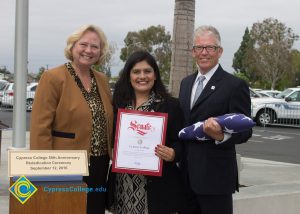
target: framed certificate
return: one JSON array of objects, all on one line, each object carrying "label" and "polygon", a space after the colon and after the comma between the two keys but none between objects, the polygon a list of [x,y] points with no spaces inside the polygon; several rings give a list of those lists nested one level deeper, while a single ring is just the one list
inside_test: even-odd
[{"label": "framed certificate", "polygon": [[159,144],[165,144],[165,141],[168,113],[147,112],[123,109],[119,109],[118,114],[116,128],[116,133],[114,147],[114,154],[112,164],[112,171],[115,172],[147,175],[158,176],[162,176],[162,167],[163,161],[155,155],[155,147]]}]

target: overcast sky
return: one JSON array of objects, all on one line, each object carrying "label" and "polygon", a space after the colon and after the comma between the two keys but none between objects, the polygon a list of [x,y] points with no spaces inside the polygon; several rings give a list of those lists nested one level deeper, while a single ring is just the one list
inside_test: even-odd
[{"label": "overcast sky", "polygon": [[[66,62],[63,52],[66,43],[66,39],[75,29],[84,24],[94,24],[100,26],[107,35],[109,42],[113,42],[117,44],[118,49],[117,53],[114,57],[114,65],[112,68],[112,74],[116,76],[123,64],[119,57],[119,51],[124,45],[123,41],[129,31],[136,31],[147,28],[152,25],[163,25],[172,35],[173,29],[173,21],[175,0],[88,0],[84,1],[72,0],[29,0],[29,37],[28,64],[29,72],[37,72],[41,66],[52,68]],[[233,56],[239,47],[246,27],[250,29],[253,23],[260,22],[266,18],[273,17],[286,24],[286,26],[292,28],[295,34],[300,35],[300,0],[228,0],[224,1],[220,0],[210,0],[204,1],[196,0],[196,10],[195,27],[205,24],[209,24],[217,27],[221,35],[224,51],[221,60],[221,64],[227,71],[232,72],[232,62]],[[14,65],[14,42],[15,20],[15,0],[0,0],[0,67],[6,66],[11,71],[13,71]],[[294,44],[294,48],[300,50],[300,42],[298,41]]]}]

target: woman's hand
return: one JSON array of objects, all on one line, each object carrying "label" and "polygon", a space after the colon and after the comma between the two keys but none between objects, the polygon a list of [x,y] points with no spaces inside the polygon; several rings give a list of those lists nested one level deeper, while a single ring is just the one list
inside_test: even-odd
[{"label": "woman's hand", "polygon": [[173,161],[175,157],[175,153],[174,149],[166,146],[162,145],[159,144],[155,149],[155,155],[164,160],[169,162]]}]

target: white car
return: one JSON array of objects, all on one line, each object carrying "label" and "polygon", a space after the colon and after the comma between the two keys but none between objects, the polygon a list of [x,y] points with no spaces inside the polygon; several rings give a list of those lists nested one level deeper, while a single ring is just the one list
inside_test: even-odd
[{"label": "white car", "polygon": [[261,98],[262,96],[256,91],[251,88],[249,88],[251,100],[253,98]]},{"label": "white car", "polygon": [[252,98],[251,101],[252,104],[251,109],[251,115],[258,125],[262,125],[263,126],[269,124],[275,123],[280,124],[280,121],[285,120],[300,120],[300,88],[288,88],[279,94],[274,98]]},{"label": "white car", "polygon": [[27,92],[26,105],[26,109],[29,111],[33,110],[32,109],[32,107],[35,95],[35,92],[38,85],[39,84],[35,82],[30,84],[27,87]]},{"label": "white car", "polygon": [[[2,99],[2,106],[9,107],[13,107],[14,99],[14,83],[10,83],[6,86]],[[30,111],[32,110],[32,106],[35,94],[36,86],[37,88],[38,83],[32,83],[28,85],[27,84],[26,95],[26,110]]]},{"label": "white car", "polygon": [[278,95],[280,92],[281,94],[281,91],[275,90],[262,90],[257,93],[259,93],[263,95],[269,96],[270,97],[274,97]]},{"label": "white car", "polygon": [[13,105],[13,101],[14,87],[14,83],[10,83],[8,84],[7,84],[3,91],[2,100],[1,104],[3,105],[1,106],[8,107],[12,107]]},{"label": "white car", "polygon": [[257,92],[259,94],[263,97],[274,97],[272,96],[271,95],[261,91]]},{"label": "white car", "polygon": [[6,87],[9,83],[5,80],[2,80],[1,78],[0,83],[0,106],[2,102],[2,98],[4,94],[4,91]]},{"label": "white car", "polygon": [[8,83],[8,81],[0,79],[0,91],[3,90]]}]

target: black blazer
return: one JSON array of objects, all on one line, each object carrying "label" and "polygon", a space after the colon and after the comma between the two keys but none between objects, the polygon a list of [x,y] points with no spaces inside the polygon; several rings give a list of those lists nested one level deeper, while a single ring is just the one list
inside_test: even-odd
[{"label": "black blazer", "polygon": [[163,161],[163,169],[161,177],[153,176],[146,176],[147,180],[147,187],[146,185],[147,193],[148,205],[149,213],[157,214],[174,213],[172,212],[183,210],[186,204],[186,199],[185,195],[184,184],[181,173],[178,168],[176,163],[181,159],[182,151],[182,143],[178,137],[178,132],[183,128],[183,124],[184,120],[183,115],[178,99],[170,97],[166,100],[162,102],[156,102],[153,107],[156,112],[168,113],[168,119],[166,137],[165,145],[174,149],[175,153],[175,159],[173,162],[169,162]]},{"label": "black blazer", "polygon": [[[182,164],[187,174],[189,185],[196,194],[230,194],[238,190],[238,176],[235,145],[246,142],[252,135],[252,130],[240,133],[232,134],[231,138],[222,144],[216,145],[214,140],[206,141],[190,141],[184,143],[185,157]],[[237,78],[223,70],[220,65],[205,87],[192,109],[190,109],[190,103],[192,87],[198,73],[195,73],[183,79],[181,83],[179,98],[180,104],[183,110],[185,119],[185,127],[199,121],[203,121],[209,118],[230,113],[242,113],[248,116],[251,116],[251,104],[249,92],[249,88],[243,80]]]},{"label": "black blazer", "polygon": [[157,104],[158,105],[154,108],[156,112],[161,112],[168,113],[168,120],[165,145],[174,149],[176,156],[174,162],[169,162],[163,161],[163,172],[162,177],[147,176],[147,183],[148,203],[149,213],[156,213],[154,214],[163,213],[170,213],[176,211],[182,210],[185,205],[184,185],[179,169],[176,164],[181,158],[182,150],[182,142],[178,138],[178,133],[183,127],[183,114],[179,103],[177,99],[173,98],[170,98],[165,101]]}]

